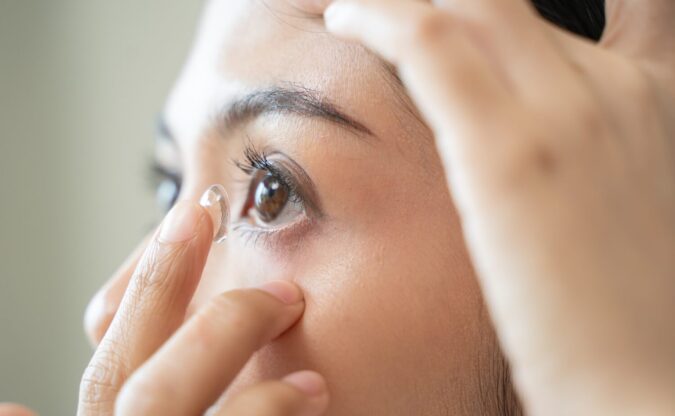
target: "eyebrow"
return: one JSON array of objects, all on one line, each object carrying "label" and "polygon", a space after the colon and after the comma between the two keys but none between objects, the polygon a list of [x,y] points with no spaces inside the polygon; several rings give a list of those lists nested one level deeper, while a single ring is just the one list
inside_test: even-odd
[{"label": "eyebrow", "polygon": [[[360,135],[376,136],[369,128],[344,112],[339,107],[318,91],[297,85],[292,85],[288,87],[276,86],[264,89],[256,90],[234,100],[225,106],[218,114],[216,118],[221,132],[231,130],[255,118],[268,114],[293,114],[308,118],[317,118],[328,121]],[[174,135],[164,114],[160,114],[157,120],[156,129],[158,138],[174,142]]]},{"label": "eyebrow", "polygon": [[222,127],[229,130],[258,117],[269,114],[291,114],[309,118],[317,118],[327,121],[356,133],[374,136],[371,130],[363,124],[343,111],[323,94],[318,91],[298,85],[274,86],[266,89],[256,90],[236,99],[227,105],[219,117]]}]

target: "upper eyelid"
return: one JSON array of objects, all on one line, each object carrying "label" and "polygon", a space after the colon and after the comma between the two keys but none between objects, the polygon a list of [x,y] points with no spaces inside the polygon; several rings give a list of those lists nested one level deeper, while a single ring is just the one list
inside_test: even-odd
[{"label": "upper eyelid", "polygon": [[[315,216],[319,217],[323,214],[314,183],[304,170],[287,156],[280,152],[275,152],[268,155],[269,166],[276,171],[287,183],[291,180],[295,192],[297,196],[301,197],[306,209]],[[283,160],[276,160],[275,156],[283,157]]]},{"label": "upper eyelid", "polygon": [[295,190],[297,195],[302,198],[303,203],[310,213],[317,217],[323,216],[323,212],[314,182],[312,180],[302,167],[289,156],[282,152],[277,150],[265,148],[260,149],[254,146],[250,137],[247,137],[247,141],[244,153],[244,162],[235,158],[232,162],[246,173],[251,169],[264,169],[279,174],[286,182],[293,181],[287,185],[294,185]]},{"label": "upper eyelid", "polygon": [[[314,183],[309,176],[300,165],[283,152],[274,150],[270,151],[266,149],[259,150],[252,145],[249,137],[244,154],[245,159],[253,159],[245,161],[234,158],[230,161],[246,174],[251,175],[253,170],[265,170],[279,176],[292,190],[295,197],[300,199],[310,213],[317,217],[323,216],[323,212]],[[182,185],[183,173],[173,168],[156,156],[152,163],[153,171],[174,180]],[[250,185],[250,180],[243,181]],[[247,186],[245,190],[250,191]],[[257,160],[258,163],[251,163]]]},{"label": "upper eyelid", "polygon": [[[273,175],[286,184],[290,189],[292,198],[288,198],[295,202],[299,202],[307,205],[307,203],[303,190],[299,188],[296,184],[297,181],[290,175],[285,172],[285,169],[277,167],[274,163],[267,162],[262,166],[245,165],[237,160],[236,166],[251,178],[254,177],[257,172],[267,172]],[[251,189],[250,187],[252,184],[251,179],[244,181],[248,184],[247,189],[250,193]]]},{"label": "upper eyelid", "polygon": [[150,163],[152,171],[165,176],[178,178],[182,177],[182,173],[174,170],[169,167],[157,158],[153,158]]}]

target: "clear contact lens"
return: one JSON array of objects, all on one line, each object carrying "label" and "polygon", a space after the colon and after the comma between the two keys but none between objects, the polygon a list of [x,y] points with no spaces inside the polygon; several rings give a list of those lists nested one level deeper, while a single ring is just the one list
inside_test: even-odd
[{"label": "clear contact lens", "polygon": [[212,218],[214,229],[214,236],[213,241],[217,243],[224,241],[227,237],[230,214],[229,201],[226,190],[220,185],[216,184],[211,186],[205,191],[200,200],[200,205],[207,209]]}]

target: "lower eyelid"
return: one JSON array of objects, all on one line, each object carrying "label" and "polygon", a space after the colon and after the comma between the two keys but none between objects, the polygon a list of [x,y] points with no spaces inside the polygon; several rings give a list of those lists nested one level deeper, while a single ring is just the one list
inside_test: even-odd
[{"label": "lower eyelid", "polygon": [[232,231],[237,235],[243,239],[245,243],[249,243],[253,242],[253,247],[263,243],[267,249],[278,250],[290,247],[296,247],[309,233],[314,228],[318,225],[316,221],[303,214],[303,218],[278,228],[263,229],[249,224],[240,223],[234,225]]}]

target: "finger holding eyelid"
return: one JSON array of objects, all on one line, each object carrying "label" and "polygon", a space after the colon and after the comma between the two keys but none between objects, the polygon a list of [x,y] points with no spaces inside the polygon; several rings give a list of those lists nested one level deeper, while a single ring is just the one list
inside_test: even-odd
[{"label": "finger holding eyelid", "polygon": [[[347,39],[358,41],[400,67],[420,66],[417,61],[438,66],[466,59],[466,54],[478,55],[483,62],[481,72],[493,72],[509,90],[510,94],[528,103],[538,105],[549,100],[551,96],[578,86],[578,71],[571,65],[559,38],[550,30],[546,30],[537,17],[526,7],[517,7],[520,18],[513,21],[495,12],[485,13],[467,20],[466,12],[456,12],[459,6],[439,8],[425,2],[406,0],[338,0],[331,3],[324,14],[327,29],[332,33]],[[472,88],[476,79],[468,73],[469,79],[463,83]],[[489,9],[491,5],[485,4],[482,9]],[[515,7],[501,4],[502,8]]]},{"label": "finger holding eyelid", "polygon": [[104,336],[118,309],[131,277],[139,261],[150,241],[153,232],[145,236],[137,247],[132,252],[123,263],[113,274],[109,279],[95,294],[90,301],[86,309],[84,317],[84,322],[85,332],[92,346],[96,347]]},{"label": "finger holding eyelid", "polygon": [[[482,53],[468,41],[464,32],[453,26],[452,17],[439,13],[428,4],[406,0],[389,1],[371,0],[367,1],[341,0],[328,9],[326,15],[326,24],[329,30],[342,36],[360,41],[398,64],[400,74],[412,97],[438,136],[451,139],[453,145],[463,147],[446,152],[454,157],[463,157],[466,149],[478,149],[484,148],[482,140],[465,140],[459,143],[458,137],[494,137],[485,134],[491,125],[506,117],[504,110],[513,106],[514,101],[506,83]],[[485,117],[486,111],[490,114],[490,118]]]},{"label": "finger holding eyelid", "polygon": [[[116,408],[121,414],[152,415],[184,415],[201,414],[218,399],[254,352],[289,329],[301,316],[304,310],[304,296],[299,287],[287,281],[269,281],[256,288],[236,290],[222,293],[214,298],[193,316],[141,367],[129,379],[117,399]],[[176,365],[176,363],[191,363],[188,365]]]}]

